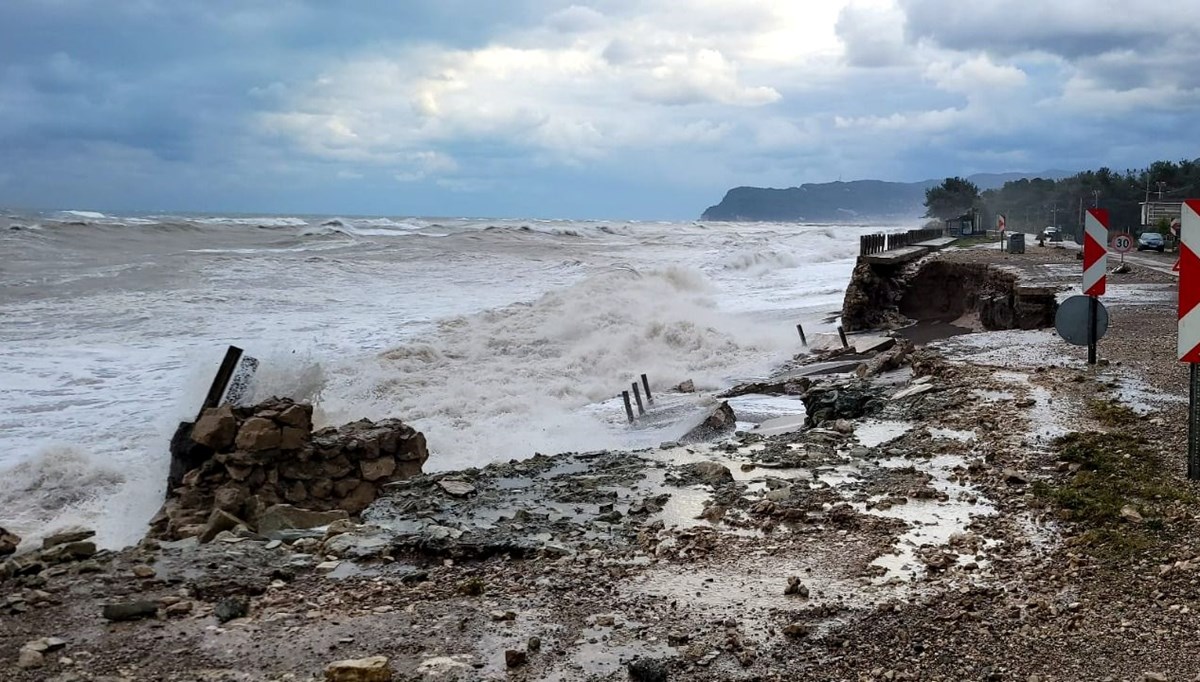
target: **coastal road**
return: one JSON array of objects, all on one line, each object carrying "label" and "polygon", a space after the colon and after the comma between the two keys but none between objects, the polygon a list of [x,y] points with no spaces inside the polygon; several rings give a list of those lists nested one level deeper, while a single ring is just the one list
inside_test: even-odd
[{"label": "coastal road", "polygon": [[[1178,272],[1172,270],[1178,255],[1173,253],[1136,252],[1125,255],[1126,260],[1133,264],[1173,275],[1178,277]],[[1119,261],[1119,254],[1110,254],[1110,259],[1115,258]]]}]

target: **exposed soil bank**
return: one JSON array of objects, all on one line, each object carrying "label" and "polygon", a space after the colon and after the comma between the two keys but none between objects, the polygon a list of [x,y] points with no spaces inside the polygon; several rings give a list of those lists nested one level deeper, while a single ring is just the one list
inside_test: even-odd
[{"label": "exposed soil bank", "polygon": [[1020,284],[1015,273],[984,263],[963,263],[935,258],[901,266],[872,265],[860,260],[854,271],[844,301],[842,317],[843,326],[849,331],[901,327],[913,322],[951,323],[968,316],[978,316],[978,325],[986,330],[1033,329],[1052,326],[1056,307],[1054,289]]}]

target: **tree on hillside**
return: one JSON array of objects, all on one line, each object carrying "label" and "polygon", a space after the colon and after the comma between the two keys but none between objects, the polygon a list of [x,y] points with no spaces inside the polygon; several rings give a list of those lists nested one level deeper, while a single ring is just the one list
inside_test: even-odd
[{"label": "tree on hillside", "polygon": [[965,213],[977,204],[980,198],[979,188],[973,183],[960,177],[948,178],[940,185],[926,189],[925,205],[927,209],[926,216],[941,219],[955,218]]}]

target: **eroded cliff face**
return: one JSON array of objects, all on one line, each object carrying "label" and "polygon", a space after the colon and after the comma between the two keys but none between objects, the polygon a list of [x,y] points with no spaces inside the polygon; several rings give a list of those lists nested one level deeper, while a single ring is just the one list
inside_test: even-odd
[{"label": "eroded cliff face", "polygon": [[875,266],[860,260],[854,271],[844,301],[842,319],[846,331],[896,328],[915,322],[952,322],[977,313],[980,326],[988,330],[1043,328],[1053,326],[1057,307],[1053,289],[1023,285],[1016,274],[986,264],[957,262],[935,259],[906,266]]}]

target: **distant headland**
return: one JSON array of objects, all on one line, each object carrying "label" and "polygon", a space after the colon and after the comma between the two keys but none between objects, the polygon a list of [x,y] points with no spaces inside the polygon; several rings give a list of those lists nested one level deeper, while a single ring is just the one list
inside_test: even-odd
[{"label": "distant headland", "polygon": [[[897,219],[915,219],[924,214],[925,189],[938,185],[940,180],[906,183],[875,180],[858,180],[847,182],[810,183],[784,189],[751,187],[737,187],[729,190],[721,201],[703,212],[701,219],[717,221],[768,221],[847,222],[884,218]],[[1036,178],[1057,179],[1072,175],[1070,171],[1050,170],[1036,173],[975,174],[967,178],[982,190],[998,188],[1011,181]]]}]

